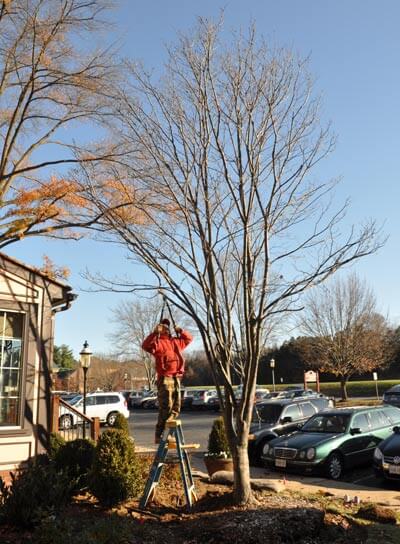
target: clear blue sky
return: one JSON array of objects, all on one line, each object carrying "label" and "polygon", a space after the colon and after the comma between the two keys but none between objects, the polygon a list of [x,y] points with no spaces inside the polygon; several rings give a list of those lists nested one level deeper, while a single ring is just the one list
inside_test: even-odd
[{"label": "clear blue sky", "polygon": [[[316,80],[316,87],[323,94],[325,118],[330,121],[338,138],[337,149],[321,168],[327,178],[340,176],[343,180],[338,192],[338,198],[351,197],[352,205],[350,219],[356,224],[371,216],[382,224],[390,239],[379,254],[359,262],[352,268],[366,279],[375,292],[382,311],[387,312],[394,323],[400,323],[399,255],[400,229],[399,199],[400,194],[399,171],[400,74],[398,64],[400,56],[400,2],[396,0],[337,0],[333,1],[309,0],[230,0],[205,0],[198,2],[187,0],[124,0],[112,16],[116,25],[110,39],[123,41],[122,53],[143,60],[147,66],[160,70],[165,55],[164,44],[173,42],[178,31],[184,31],[193,26],[197,16],[218,17],[223,8],[226,28],[248,27],[249,22],[255,21],[258,31],[275,44],[287,46],[310,58],[310,66]],[[105,335],[111,332],[110,310],[123,296],[109,293],[88,293],[81,290],[91,288],[79,273],[87,267],[112,275],[141,273],[134,265],[126,263],[123,249],[89,241],[66,242],[31,239],[8,247],[5,251],[30,264],[40,265],[44,252],[60,265],[67,265],[71,270],[70,284],[80,296],[70,311],[57,315],[56,342],[69,344],[77,354],[86,338],[96,352],[109,352],[112,348]]]}]

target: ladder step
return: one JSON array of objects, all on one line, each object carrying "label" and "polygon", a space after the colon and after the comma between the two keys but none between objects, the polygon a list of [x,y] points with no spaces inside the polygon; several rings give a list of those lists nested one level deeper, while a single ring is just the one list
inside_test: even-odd
[{"label": "ladder step", "polygon": [[[193,443],[191,444],[182,444],[181,447],[180,445],[181,449],[198,449],[200,448],[200,444],[198,443]],[[177,443],[170,442],[168,445],[170,449],[177,449],[176,444]]]}]

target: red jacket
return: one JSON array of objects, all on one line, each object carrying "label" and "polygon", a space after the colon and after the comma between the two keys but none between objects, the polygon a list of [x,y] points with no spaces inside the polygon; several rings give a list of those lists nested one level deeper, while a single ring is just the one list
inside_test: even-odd
[{"label": "red jacket", "polygon": [[152,332],[142,343],[142,347],[146,352],[150,353],[155,357],[156,365],[156,371],[158,376],[174,377],[172,376],[182,377],[184,372],[184,359],[181,353],[193,340],[192,336],[186,331],[181,331],[179,337],[173,337],[166,333],[157,334]]}]

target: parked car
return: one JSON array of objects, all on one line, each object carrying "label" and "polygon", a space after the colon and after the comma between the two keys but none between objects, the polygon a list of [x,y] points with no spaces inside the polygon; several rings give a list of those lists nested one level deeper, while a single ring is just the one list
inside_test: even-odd
[{"label": "parked car", "polygon": [[191,410],[192,408],[192,404],[195,396],[198,392],[198,390],[192,389],[186,389],[181,391],[181,410]]},{"label": "parked car", "polygon": [[66,392],[59,394],[60,398],[64,401],[70,403],[70,401],[74,399],[78,396],[81,397],[80,393],[79,392],[75,392],[65,393]]},{"label": "parked car", "polygon": [[[117,414],[121,413],[125,418],[129,418],[129,412],[126,400],[122,394],[117,392],[95,392],[97,393],[88,394],[86,398],[86,415],[89,417],[98,417],[101,422],[105,422],[110,426],[114,425]],[[59,426],[63,429],[69,429],[78,423],[78,417],[74,412],[69,411],[67,407],[62,406],[60,409]],[[83,412],[83,397],[80,395],[68,403],[79,411]]]},{"label": "parked car", "polygon": [[192,409],[195,410],[210,409],[210,403],[209,405],[211,399],[217,397],[217,391],[214,389],[209,389],[205,390],[199,390],[193,395]]},{"label": "parked car", "polygon": [[128,400],[128,407],[131,409],[141,407],[141,405],[145,392],[143,391],[131,391]]},{"label": "parked car", "polygon": [[394,406],[400,407],[400,385],[395,385],[386,391],[383,395],[383,402],[384,404],[388,404]]},{"label": "parked car", "polygon": [[317,398],[313,399],[277,399],[269,400],[259,403],[254,407],[249,439],[249,456],[251,461],[259,464],[266,444],[273,439],[282,435],[286,435],[296,430],[300,427],[312,416],[318,412],[329,407],[329,400],[325,398]]},{"label": "parked car", "polygon": [[263,450],[262,458],[266,465],[282,470],[293,469],[309,473],[322,471],[329,477],[336,480],[340,479],[345,469],[366,464],[372,461],[375,447],[392,433],[393,425],[400,425],[400,410],[394,412],[392,407],[356,407],[336,409],[320,412],[309,419],[300,430],[286,437],[275,439],[266,444]]},{"label": "parked car", "polygon": [[[378,445],[374,452],[373,460],[375,475],[379,477],[391,480],[400,480],[400,427],[394,426],[392,434]],[[393,415],[391,416],[393,420],[398,418],[398,412],[400,412],[399,408],[395,407],[391,407]],[[391,408],[387,407],[387,411]]]},{"label": "parked car", "polygon": [[155,391],[147,391],[143,396],[139,406],[140,407],[144,409],[153,409],[157,407],[158,407],[158,403],[156,406],[157,400],[157,392]]}]

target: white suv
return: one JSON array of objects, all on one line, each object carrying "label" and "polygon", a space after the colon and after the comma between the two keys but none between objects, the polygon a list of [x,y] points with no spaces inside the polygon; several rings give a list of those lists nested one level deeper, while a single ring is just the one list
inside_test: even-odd
[{"label": "white suv", "polygon": [[[95,392],[97,393],[88,394],[86,398],[86,415],[91,418],[98,417],[101,422],[105,422],[110,426],[114,425],[117,414],[121,413],[124,417],[128,419],[130,414],[127,406],[127,402],[125,398],[121,393],[115,392]],[[68,429],[77,424],[78,420],[78,416],[74,412],[70,411],[64,406],[60,406],[59,426],[63,429]],[[83,397],[79,394],[70,404],[78,411],[83,412]]]}]

